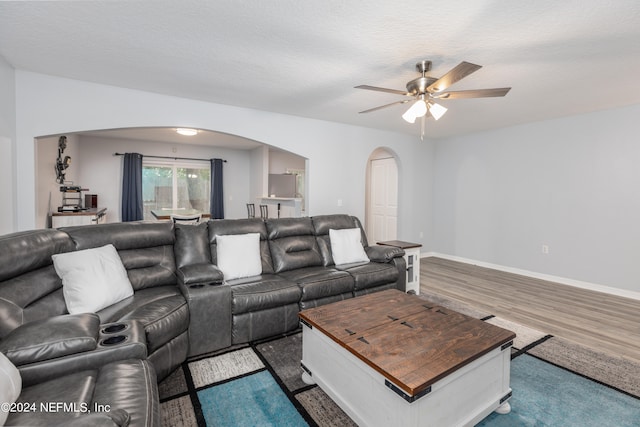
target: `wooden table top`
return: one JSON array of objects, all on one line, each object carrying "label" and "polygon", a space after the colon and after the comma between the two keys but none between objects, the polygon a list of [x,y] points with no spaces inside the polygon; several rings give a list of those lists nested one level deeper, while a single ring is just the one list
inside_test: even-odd
[{"label": "wooden table top", "polygon": [[[171,219],[171,214],[180,215],[196,215],[202,212],[195,209],[178,209],[174,210],[170,209],[154,209],[150,212],[156,219],[161,220],[167,220]],[[203,213],[201,218],[209,218],[210,214]]]},{"label": "wooden table top", "polygon": [[516,336],[513,332],[445,308],[413,295],[392,289],[346,300],[306,310],[299,313],[300,318],[309,325],[316,328],[388,379],[410,396],[415,396],[436,382],[494,349],[513,340]]},{"label": "wooden table top", "polygon": [[387,241],[377,242],[378,245],[391,246],[400,248],[404,249],[417,248],[422,247],[422,244],[418,243],[414,243],[405,241],[395,240],[389,240],[391,241]]}]

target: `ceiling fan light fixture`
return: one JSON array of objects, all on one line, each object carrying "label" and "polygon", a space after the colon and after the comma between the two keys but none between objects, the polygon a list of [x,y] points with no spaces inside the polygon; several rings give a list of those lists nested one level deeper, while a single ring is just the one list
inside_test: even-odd
[{"label": "ceiling fan light fixture", "polygon": [[405,99],[362,111],[359,113],[367,113],[380,110],[389,107],[414,101],[412,105],[406,110],[402,117],[406,122],[414,124],[417,118],[421,116],[422,138],[424,135],[424,117],[428,111],[438,121],[446,112],[447,108],[433,102],[435,100],[497,97],[503,97],[510,91],[511,87],[454,91],[448,91],[449,87],[481,68],[482,66],[463,61],[439,78],[428,76],[427,72],[431,69],[431,61],[425,60],[416,64],[416,70],[422,75],[406,83],[406,91],[366,85],[355,86],[355,88],[389,93],[406,97]]},{"label": "ceiling fan light fixture", "polygon": [[186,128],[177,128],[176,131],[179,134],[185,136],[194,136],[198,134],[198,130],[194,129]]},{"label": "ceiling fan light fixture", "polygon": [[436,120],[440,119],[447,111],[448,109],[439,104],[435,103],[429,103],[428,108],[429,106],[429,111],[430,113],[434,118]]},{"label": "ceiling fan light fixture", "polygon": [[402,117],[406,121],[410,123],[414,123],[417,117],[421,117],[425,115],[427,111],[427,106],[424,100],[419,99],[404,113]]},{"label": "ceiling fan light fixture", "polygon": [[414,122],[415,124],[416,116],[412,113],[411,109],[408,109],[402,116],[403,119],[409,123],[413,124]]}]

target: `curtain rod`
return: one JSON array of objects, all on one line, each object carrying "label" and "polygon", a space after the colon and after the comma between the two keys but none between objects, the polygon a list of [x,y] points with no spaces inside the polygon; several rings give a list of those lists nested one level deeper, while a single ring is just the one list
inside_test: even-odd
[{"label": "curtain rod", "polygon": [[[189,160],[204,161],[208,161],[212,159],[193,158],[181,157],[161,156],[146,155],[142,155],[143,157],[160,158],[164,159],[183,160]],[[119,153],[117,152],[113,154],[118,156],[122,156],[126,153]],[[223,162],[227,163],[227,161],[223,159]]]}]

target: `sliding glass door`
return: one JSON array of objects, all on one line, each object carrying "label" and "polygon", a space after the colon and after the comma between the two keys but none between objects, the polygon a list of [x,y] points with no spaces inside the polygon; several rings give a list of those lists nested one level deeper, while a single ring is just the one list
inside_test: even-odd
[{"label": "sliding glass door", "polygon": [[152,219],[151,210],[163,209],[195,209],[205,214],[209,214],[210,204],[210,191],[211,179],[210,164],[206,162],[186,161],[163,161],[156,159],[143,160],[143,185],[144,219]]}]

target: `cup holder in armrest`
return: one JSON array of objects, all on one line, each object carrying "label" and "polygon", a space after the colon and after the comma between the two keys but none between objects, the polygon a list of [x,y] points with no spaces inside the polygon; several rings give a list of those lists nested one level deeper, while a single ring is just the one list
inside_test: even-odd
[{"label": "cup holder in armrest", "polygon": [[190,288],[198,289],[202,288],[207,285],[212,286],[217,286],[222,284],[224,282],[218,281],[213,281],[215,282],[198,283],[189,285]]},{"label": "cup holder in armrest", "polygon": [[120,332],[128,328],[128,325],[123,323],[116,323],[103,328],[101,333],[107,334],[111,334],[115,333]]},{"label": "cup holder in armrest", "polygon": [[100,342],[100,344],[106,346],[110,346],[122,343],[123,342],[127,339],[127,337],[123,335],[115,335],[117,336],[112,336],[105,339]]}]

